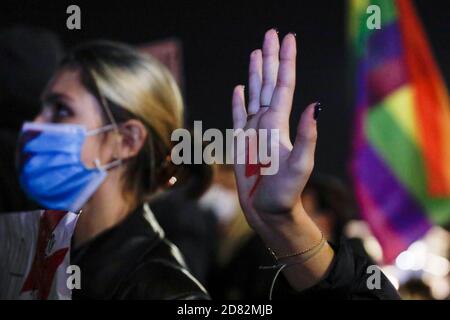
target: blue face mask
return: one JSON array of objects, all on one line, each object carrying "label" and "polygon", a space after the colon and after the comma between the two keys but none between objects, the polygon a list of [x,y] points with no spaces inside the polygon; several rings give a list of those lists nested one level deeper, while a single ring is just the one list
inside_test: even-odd
[{"label": "blue face mask", "polygon": [[120,165],[121,161],[117,160],[102,167],[97,160],[95,168],[88,168],[81,162],[81,155],[82,147],[87,136],[92,136],[115,128],[112,124],[89,132],[81,125],[67,124],[53,124],[25,123],[22,128],[19,143],[19,161],[18,165],[20,182],[23,189],[29,197],[41,205],[46,209],[61,210],[76,212],[83,206],[106,178],[108,169]]}]

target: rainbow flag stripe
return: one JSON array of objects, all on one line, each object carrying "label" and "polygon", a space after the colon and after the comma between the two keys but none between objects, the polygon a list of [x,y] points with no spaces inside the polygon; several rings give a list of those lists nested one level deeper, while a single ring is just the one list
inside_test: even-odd
[{"label": "rainbow flag stripe", "polygon": [[[435,62],[418,18],[409,0],[350,0],[349,13],[349,32],[353,51],[356,57],[356,103],[351,172],[362,216],[367,221],[382,247],[385,262],[390,262],[413,242],[423,236],[433,224],[444,225],[450,223],[450,109],[448,92]],[[378,5],[381,15],[381,29],[368,29],[367,20],[371,14],[366,11],[369,5]]]}]

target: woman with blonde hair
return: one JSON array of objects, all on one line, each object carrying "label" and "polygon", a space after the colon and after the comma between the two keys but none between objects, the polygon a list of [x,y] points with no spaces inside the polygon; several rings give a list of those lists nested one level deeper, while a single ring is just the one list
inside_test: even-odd
[{"label": "woman with blonde hair", "polygon": [[43,109],[32,123],[25,123],[22,132],[19,169],[21,184],[29,196],[46,209],[67,210],[79,213],[71,244],[70,263],[79,267],[81,271],[81,290],[72,290],[72,298],[111,299],[123,298],[156,299],[203,299],[208,297],[206,291],[188,271],[178,250],[165,237],[146,202],[159,190],[165,188],[178,169],[170,160],[171,143],[170,137],[173,130],[182,127],[183,111],[182,97],[175,81],[167,69],[154,59],[122,44],[107,42],[91,42],[75,48],[65,58],[43,94]]}]

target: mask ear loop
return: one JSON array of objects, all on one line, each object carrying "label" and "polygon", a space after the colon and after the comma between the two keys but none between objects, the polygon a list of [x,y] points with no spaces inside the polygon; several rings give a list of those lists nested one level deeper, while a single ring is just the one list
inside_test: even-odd
[{"label": "mask ear loop", "polygon": [[[116,141],[116,150],[115,150],[117,153],[117,148],[120,142],[119,139],[119,135],[120,135],[118,126],[113,116],[106,99],[100,92],[98,89],[98,91],[101,101],[101,103],[104,109],[111,124],[103,128],[109,131],[112,127],[112,129],[115,133],[117,138]],[[122,164],[123,161],[120,157],[116,156],[116,160],[113,161],[107,164],[100,167],[101,169],[108,170],[112,168],[116,167]]]},{"label": "mask ear loop", "polygon": [[94,136],[101,133],[109,131],[112,129],[114,129],[114,125],[112,124],[99,128],[91,130],[86,133],[86,136]]},{"label": "mask ear loop", "polygon": [[[106,99],[100,91],[94,77],[90,73],[89,75],[91,78],[92,83],[98,96],[100,100],[100,104],[105,112],[107,117],[110,122],[110,124],[102,128],[97,129],[90,132],[90,134],[96,134],[107,131],[112,129],[116,134],[117,138],[116,143],[116,148],[120,143],[119,139],[119,135],[120,135],[118,126],[110,109],[108,103]],[[95,160],[95,165],[100,169],[108,170],[112,168],[120,165],[123,161],[119,156],[114,157],[117,159],[105,165],[101,165],[98,159]],[[114,151],[117,152],[117,149]]]},{"label": "mask ear loop", "polygon": [[122,160],[120,159],[115,160],[105,165],[101,165],[101,164],[98,158],[94,161],[96,168],[107,171],[122,164]]}]

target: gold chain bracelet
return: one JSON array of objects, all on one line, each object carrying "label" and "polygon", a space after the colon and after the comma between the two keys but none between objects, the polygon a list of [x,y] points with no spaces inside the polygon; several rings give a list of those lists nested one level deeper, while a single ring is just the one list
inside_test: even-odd
[{"label": "gold chain bracelet", "polygon": [[325,243],[325,238],[323,232],[321,232],[321,238],[319,242],[313,246],[300,252],[282,255],[283,256],[278,256],[271,248],[267,248],[269,249],[269,251],[275,259],[275,260],[280,261],[280,260],[294,257],[298,256],[303,255],[320,247],[323,246],[324,241]]}]

